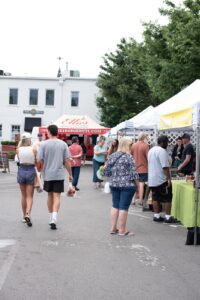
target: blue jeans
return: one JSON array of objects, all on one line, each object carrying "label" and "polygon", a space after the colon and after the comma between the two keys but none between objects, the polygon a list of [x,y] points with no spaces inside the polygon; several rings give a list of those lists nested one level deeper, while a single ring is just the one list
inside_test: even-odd
[{"label": "blue jeans", "polygon": [[72,167],[72,172],[73,180],[72,185],[75,187],[77,187],[79,177],[80,173],[80,166],[76,166],[78,167]]},{"label": "blue jeans", "polygon": [[93,180],[94,184],[96,182],[101,182],[103,181],[99,179],[96,174],[97,174],[98,169],[99,171],[100,166],[104,165],[104,162],[99,162],[94,159],[93,160]]},{"label": "blue jeans", "polygon": [[136,190],[136,188],[134,187],[112,187],[111,185],[112,199],[112,203],[113,201],[112,207],[116,209],[128,211],[130,205],[132,201],[133,196]]}]

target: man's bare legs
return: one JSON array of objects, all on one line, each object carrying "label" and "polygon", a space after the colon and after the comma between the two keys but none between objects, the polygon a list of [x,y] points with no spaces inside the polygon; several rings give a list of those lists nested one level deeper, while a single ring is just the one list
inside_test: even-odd
[{"label": "man's bare legs", "polygon": [[143,182],[139,182],[139,202],[141,206],[143,203],[144,189],[144,187],[145,183]]},{"label": "man's bare legs", "polygon": [[50,216],[49,225],[50,223],[51,229],[56,229],[57,217],[58,212],[60,207],[60,193],[50,192],[48,194],[48,199],[47,204]]}]

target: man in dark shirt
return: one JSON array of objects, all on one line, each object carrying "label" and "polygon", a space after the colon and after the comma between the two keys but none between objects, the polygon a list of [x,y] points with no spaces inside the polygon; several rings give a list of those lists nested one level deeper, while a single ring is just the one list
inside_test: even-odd
[{"label": "man in dark shirt", "polygon": [[178,173],[184,174],[185,175],[191,175],[193,171],[193,164],[194,156],[195,154],[194,149],[191,143],[190,142],[190,135],[186,133],[182,136],[182,140],[184,147],[184,149],[182,155],[182,159],[181,163],[178,168]]}]

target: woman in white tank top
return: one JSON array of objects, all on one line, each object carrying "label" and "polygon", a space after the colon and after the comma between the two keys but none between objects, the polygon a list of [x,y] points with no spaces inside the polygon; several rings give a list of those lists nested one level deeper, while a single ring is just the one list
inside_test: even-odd
[{"label": "woman in white tank top", "polygon": [[33,201],[34,187],[34,182],[36,175],[36,171],[35,167],[36,161],[36,157],[37,153],[36,149],[33,149],[31,141],[31,135],[28,133],[23,133],[21,137],[21,140],[17,149],[16,153],[18,157],[19,161],[19,166],[17,176],[17,182],[19,183],[21,192],[21,198],[22,196],[21,202],[23,214],[23,219],[22,221],[28,223],[26,224],[30,227],[32,226],[31,217],[31,213]]}]

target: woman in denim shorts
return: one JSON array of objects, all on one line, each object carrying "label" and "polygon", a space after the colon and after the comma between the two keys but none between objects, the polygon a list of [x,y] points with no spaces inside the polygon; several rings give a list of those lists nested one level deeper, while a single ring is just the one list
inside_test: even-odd
[{"label": "woman in denim shorts", "polygon": [[[132,142],[129,138],[121,138],[119,142],[118,151],[112,154],[109,158],[105,166],[105,175],[111,178],[110,182],[110,186],[112,194],[111,222],[111,234],[117,234],[121,236],[129,236],[134,234],[126,229],[127,215],[128,217],[128,210],[132,200],[132,198],[136,190],[136,184],[138,180],[138,175],[135,170],[135,163],[131,154],[130,154]],[[119,220],[119,230],[117,227],[117,223]]]},{"label": "woman in denim shorts", "polygon": [[21,192],[21,201],[23,216],[22,222],[26,222],[29,227],[31,227],[32,226],[31,215],[32,206],[33,202],[34,186],[34,182],[36,175],[35,165],[37,152],[36,149],[31,146],[31,135],[28,133],[23,133],[17,150],[16,153],[18,157],[19,163],[18,171],[17,176],[17,181],[19,184]]}]

